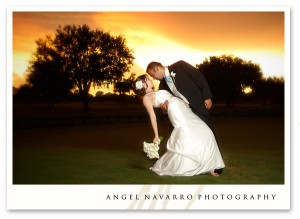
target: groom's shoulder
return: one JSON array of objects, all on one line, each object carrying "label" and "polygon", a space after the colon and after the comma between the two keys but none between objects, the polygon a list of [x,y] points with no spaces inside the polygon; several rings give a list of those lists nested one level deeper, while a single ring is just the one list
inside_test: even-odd
[{"label": "groom's shoulder", "polygon": [[184,68],[187,64],[188,63],[183,60],[180,60],[174,63],[169,66],[171,69],[172,70],[177,70],[178,72],[178,69]]},{"label": "groom's shoulder", "polygon": [[174,66],[180,66],[184,67],[185,65],[185,67],[190,66],[188,67],[193,66],[187,62],[183,60],[180,60],[171,65]]},{"label": "groom's shoulder", "polygon": [[183,60],[180,60],[174,63],[175,64],[189,64],[187,62]]}]

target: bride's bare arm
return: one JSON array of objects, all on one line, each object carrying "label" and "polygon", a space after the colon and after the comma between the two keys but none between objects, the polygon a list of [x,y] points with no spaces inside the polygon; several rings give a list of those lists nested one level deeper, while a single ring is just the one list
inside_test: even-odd
[{"label": "bride's bare arm", "polygon": [[159,142],[158,128],[157,124],[156,115],[154,111],[153,105],[150,97],[148,95],[146,98],[146,95],[143,99],[143,103],[147,111],[150,118],[151,123],[154,133],[154,140],[152,141],[156,142]]}]

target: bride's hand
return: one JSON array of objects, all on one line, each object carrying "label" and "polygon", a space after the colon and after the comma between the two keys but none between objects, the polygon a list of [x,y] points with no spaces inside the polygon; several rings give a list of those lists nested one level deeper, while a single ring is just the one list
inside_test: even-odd
[{"label": "bride's hand", "polygon": [[153,142],[158,144],[159,146],[160,142],[160,138],[159,137],[155,137],[153,140]]}]

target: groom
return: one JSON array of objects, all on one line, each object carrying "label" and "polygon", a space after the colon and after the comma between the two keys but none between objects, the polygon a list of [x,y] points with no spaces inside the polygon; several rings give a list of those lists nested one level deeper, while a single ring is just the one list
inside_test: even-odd
[{"label": "groom", "polygon": [[[212,93],[206,80],[203,74],[197,69],[191,65],[183,61],[179,61],[167,67],[158,62],[152,62],[148,64],[146,71],[151,77],[157,79],[155,80],[160,80],[159,90],[167,90],[177,96],[174,92],[172,92],[168,84],[168,81],[163,77],[167,76],[171,76],[176,89],[188,100],[191,110],[211,128],[211,125],[209,119],[209,110],[212,106]],[[165,103],[166,108],[168,103]]]},{"label": "groom", "polygon": [[[153,62],[149,63],[147,67],[146,72],[153,78],[160,81],[159,90],[167,90],[174,95],[179,97],[188,103],[193,112],[202,120],[212,129],[209,116],[209,110],[212,106],[212,101],[211,99],[213,96],[208,84],[203,74],[197,69],[193,66],[186,62],[181,60],[167,67],[158,62]],[[163,111],[167,112],[168,102],[166,101],[161,107]],[[222,173],[222,169],[218,169],[220,170],[215,170],[218,174]]]}]

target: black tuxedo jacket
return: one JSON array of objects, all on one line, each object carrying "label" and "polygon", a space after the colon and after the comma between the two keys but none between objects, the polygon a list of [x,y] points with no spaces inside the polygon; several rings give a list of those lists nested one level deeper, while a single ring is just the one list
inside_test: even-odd
[{"label": "black tuxedo jacket", "polygon": [[[210,126],[209,121],[209,112],[206,108],[204,104],[204,99],[211,99],[213,96],[208,84],[203,74],[197,69],[195,67],[184,61],[179,61],[167,67],[170,73],[173,72],[175,73],[175,85],[177,89],[190,103],[190,107],[194,113]],[[172,93],[164,79],[162,79],[158,89],[167,90]]]}]

